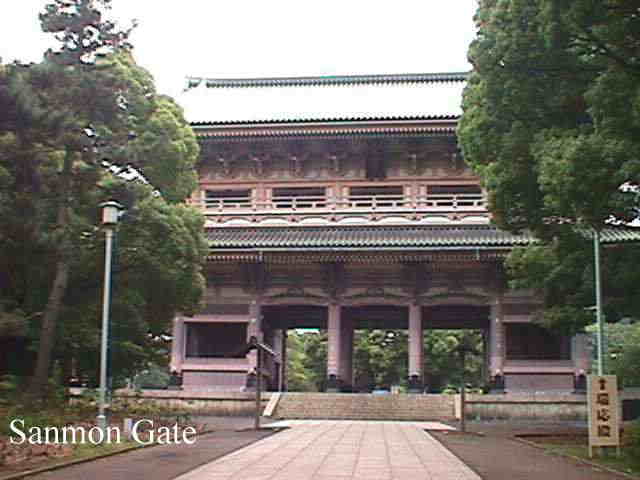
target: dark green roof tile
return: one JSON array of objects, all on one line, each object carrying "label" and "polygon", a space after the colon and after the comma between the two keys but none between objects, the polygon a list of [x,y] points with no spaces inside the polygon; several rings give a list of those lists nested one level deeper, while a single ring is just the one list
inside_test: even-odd
[{"label": "dark green roof tile", "polygon": [[[342,226],[320,227],[218,227],[208,228],[206,233],[211,249],[256,250],[324,250],[333,249],[348,250],[371,249],[413,249],[413,250],[442,248],[501,249],[527,245],[535,241],[534,237],[526,233],[517,235],[501,230],[489,225],[467,225],[465,226]],[[609,244],[631,242],[640,242],[640,228],[607,228],[601,234],[602,243]]]}]

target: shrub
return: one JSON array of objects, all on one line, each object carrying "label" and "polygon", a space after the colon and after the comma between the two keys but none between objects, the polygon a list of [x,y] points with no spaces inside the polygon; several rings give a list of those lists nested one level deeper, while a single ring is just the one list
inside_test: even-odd
[{"label": "shrub", "polygon": [[165,389],[168,387],[170,376],[167,372],[156,367],[153,367],[137,375],[134,380],[134,388],[139,389]]},{"label": "shrub", "polygon": [[629,443],[627,447],[629,454],[630,458],[634,459],[636,465],[640,466],[640,419],[638,419],[633,422],[629,428]]}]

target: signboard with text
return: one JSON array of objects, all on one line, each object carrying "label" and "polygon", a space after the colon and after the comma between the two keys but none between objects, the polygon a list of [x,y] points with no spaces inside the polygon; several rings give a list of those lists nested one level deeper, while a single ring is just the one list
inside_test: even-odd
[{"label": "signboard with text", "polygon": [[619,447],[620,442],[619,431],[619,410],[617,382],[617,377],[614,375],[589,375],[587,388],[588,398],[589,442],[589,446],[590,456],[592,456],[592,447],[614,446]]}]

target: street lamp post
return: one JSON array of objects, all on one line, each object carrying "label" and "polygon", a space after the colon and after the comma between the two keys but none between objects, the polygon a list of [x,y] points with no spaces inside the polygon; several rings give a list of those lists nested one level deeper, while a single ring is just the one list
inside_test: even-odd
[{"label": "street lamp post", "polygon": [[593,235],[594,247],[595,285],[596,307],[597,331],[597,372],[599,376],[604,375],[605,371],[604,366],[604,321],[602,311],[601,277],[600,266],[600,238],[599,231],[594,228]]},{"label": "street lamp post", "polygon": [[105,230],[105,239],[106,237],[105,252],[104,287],[103,296],[102,325],[101,347],[100,370],[99,401],[99,409],[97,417],[97,426],[106,432],[106,418],[105,414],[106,402],[107,378],[107,355],[109,332],[109,322],[111,279],[111,265],[113,236],[115,227],[118,222],[118,215],[123,206],[114,201],[109,201],[101,204],[102,212],[102,225]]}]

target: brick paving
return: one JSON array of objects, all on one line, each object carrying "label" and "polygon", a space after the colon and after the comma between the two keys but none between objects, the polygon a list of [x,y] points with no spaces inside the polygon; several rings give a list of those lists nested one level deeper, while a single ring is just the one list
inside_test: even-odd
[{"label": "brick paving", "polygon": [[[391,479],[422,480],[538,480],[614,480],[620,476],[516,442],[512,438],[515,433],[547,433],[567,429],[567,425],[520,425],[511,423],[467,424],[470,431],[483,432],[483,436],[451,432],[448,426],[432,422],[302,421],[275,422],[271,425],[292,427],[272,436],[266,431],[234,431],[251,425],[252,419],[205,419],[205,423],[225,430],[199,437],[196,445],[164,446],[143,449],[31,477],[37,480],[141,480],[145,479],[160,480],[265,480],[387,480]],[[423,429],[438,430],[429,436]]]},{"label": "brick paving", "polygon": [[477,480],[481,478],[425,431],[420,424],[404,422],[328,421],[293,422],[291,428],[278,434],[264,439],[179,477],[178,480],[363,480],[421,479],[426,480]]}]

